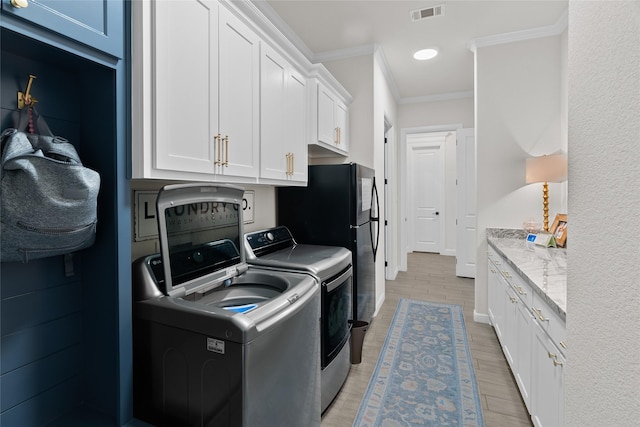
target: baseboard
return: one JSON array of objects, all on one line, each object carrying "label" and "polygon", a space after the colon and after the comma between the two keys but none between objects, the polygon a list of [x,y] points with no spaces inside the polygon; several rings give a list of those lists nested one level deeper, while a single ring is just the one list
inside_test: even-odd
[{"label": "baseboard", "polygon": [[386,271],[387,277],[384,278],[387,280],[395,280],[399,272],[399,270],[396,265],[394,268],[387,268]]},{"label": "baseboard", "polygon": [[448,256],[456,256],[456,250],[454,249],[445,249],[444,251],[440,252],[441,255]]},{"label": "baseboard", "polygon": [[376,317],[386,298],[386,292],[381,296],[380,301],[377,301],[375,311],[373,316],[374,318]]},{"label": "baseboard", "polygon": [[490,324],[490,319],[488,314],[478,313],[474,308],[474,311],[473,318],[475,322],[480,323],[486,324]]}]

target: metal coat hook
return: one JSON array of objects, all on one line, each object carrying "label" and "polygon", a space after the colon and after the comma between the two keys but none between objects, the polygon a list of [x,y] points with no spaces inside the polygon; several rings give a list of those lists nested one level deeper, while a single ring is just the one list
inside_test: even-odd
[{"label": "metal coat hook", "polygon": [[25,93],[19,91],[17,94],[18,98],[18,109],[22,109],[26,106],[33,107],[37,101],[37,99],[33,98],[30,93],[31,92],[31,88],[33,81],[36,77],[35,75],[29,75],[29,79]]}]

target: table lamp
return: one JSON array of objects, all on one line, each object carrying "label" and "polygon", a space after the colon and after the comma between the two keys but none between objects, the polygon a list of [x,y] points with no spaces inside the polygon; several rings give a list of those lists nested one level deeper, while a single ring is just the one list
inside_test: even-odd
[{"label": "table lamp", "polygon": [[548,197],[548,182],[561,182],[566,180],[568,168],[567,163],[567,158],[566,154],[555,154],[529,158],[526,159],[526,184],[543,182],[543,198],[544,232],[549,232]]}]

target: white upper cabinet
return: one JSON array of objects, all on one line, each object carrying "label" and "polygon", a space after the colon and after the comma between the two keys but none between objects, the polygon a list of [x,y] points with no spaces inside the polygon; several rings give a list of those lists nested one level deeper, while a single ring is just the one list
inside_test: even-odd
[{"label": "white upper cabinet", "polygon": [[306,142],[307,126],[307,80],[287,61],[272,48],[265,44],[262,46],[261,61],[261,127],[260,131],[261,149],[260,155],[261,161],[261,177],[266,179],[285,180],[290,184],[300,183],[304,184],[307,180],[307,146]]},{"label": "white upper cabinet", "polygon": [[219,84],[218,88],[219,98],[219,127],[217,131],[224,142],[221,152],[224,158],[217,172],[226,175],[246,177],[257,177],[259,173],[259,99],[260,39],[253,31],[224,7],[220,7],[219,42]]},{"label": "white upper cabinet", "polygon": [[232,177],[240,178],[239,182],[250,182],[259,175],[259,38],[253,31],[216,1],[169,1],[133,2],[132,20],[133,36],[133,177],[217,181],[236,181]]},{"label": "white upper cabinet", "polygon": [[315,119],[316,129],[316,134],[311,136],[310,147],[310,154],[314,156],[331,156],[340,155],[347,156],[349,151],[349,131],[348,127],[349,121],[349,111],[345,102],[340,99],[339,95],[321,82],[316,82],[317,90],[315,94],[316,98],[316,115]]},{"label": "white upper cabinet", "polygon": [[308,158],[313,148],[323,145],[321,152],[334,155],[348,155],[348,94],[322,65],[309,63],[256,8],[251,2],[235,2],[212,0],[190,0],[176,1],[151,0],[131,2],[132,58],[132,178],[224,182],[245,184],[306,185]]}]

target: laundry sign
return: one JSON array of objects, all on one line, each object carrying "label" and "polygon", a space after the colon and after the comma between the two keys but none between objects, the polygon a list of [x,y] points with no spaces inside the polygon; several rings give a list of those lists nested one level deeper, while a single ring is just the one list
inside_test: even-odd
[{"label": "laundry sign", "polygon": [[[149,240],[158,238],[158,228],[156,212],[156,202],[158,191],[134,190],[134,241],[138,241]],[[254,209],[255,191],[245,191],[243,197],[243,219],[245,224],[254,222]]]}]

